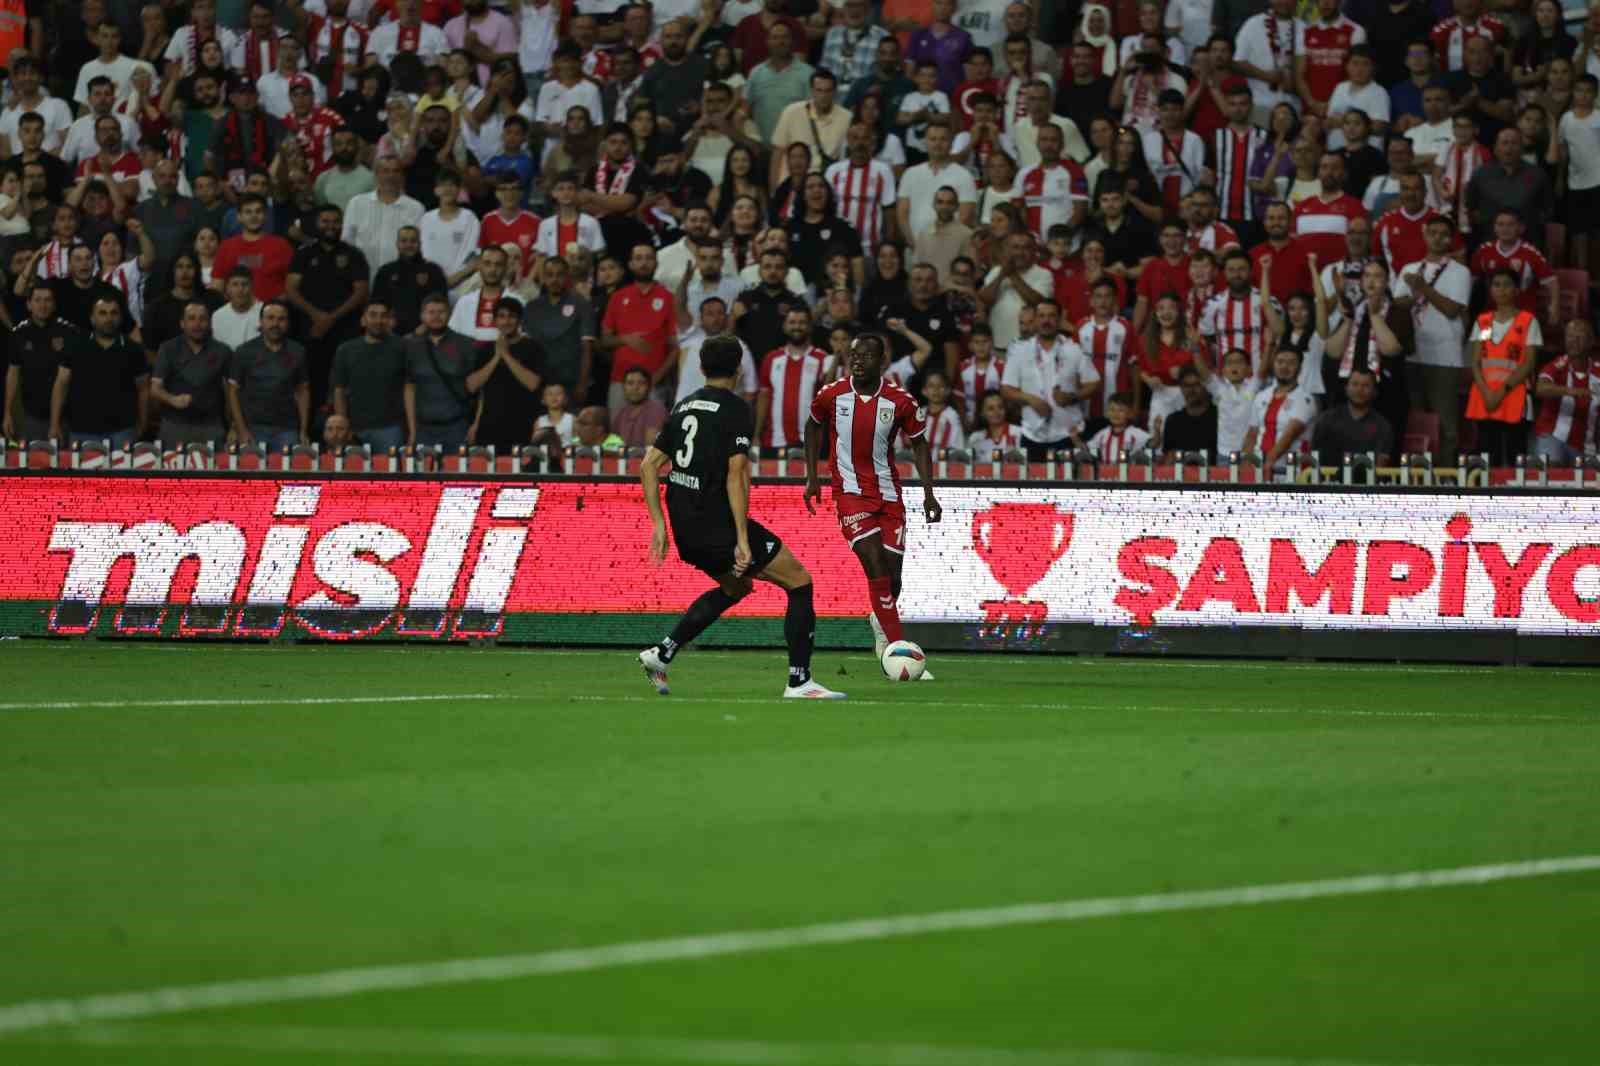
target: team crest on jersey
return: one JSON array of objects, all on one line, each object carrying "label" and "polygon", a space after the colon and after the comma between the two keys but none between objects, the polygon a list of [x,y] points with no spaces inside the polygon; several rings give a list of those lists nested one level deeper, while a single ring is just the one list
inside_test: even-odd
[{"label": "team crest on jersey", "polygon": [[651,300],[651,304],[653,310],[658,312],[662,310],[664,305],[664,301],[658,297]]},{"label": "team crest on jersey", "polygon": [[831,229],[824,229],[819,232],[820,239],[824,241],[828,240],[831,236]]},{"label": "team crest on jersey", "polygon": [[337,256],[335,261],[337,269],[346,269],[349,265],[350,261],[347,255],[342,254]]},{"label": "team crest on jersey", "polygon": [[893,412],[887,408],[880,411],[879,418],[880,422],[886,425],[892,421],[893,417]]},{"label": "team crest on jersey", "polygon": [[564,317],[573,317],[575,309],[570,303],[562,306],[562,313]]},{"label": "team crest on jersey", "polygon": [[416,275],[416,281],[419,287],[425,287],[429,281],[429,276],[425,273],[420,273]]},{"label": "team crest on jersey", "polygon": [[917,408],[916,416],[918,421],[927,421],[928,410],[925,405]]},{"label": "team crest on jersey", "polygon": [[929,319],[929,326],[931,330],[937,330],[940,328],[941,322],[938,318]]},{"label": "team crest on jersey", "polygon": [[59,336],[52,338],[52,348],[57,351],[63,350],[64,346],[64,338]]}]

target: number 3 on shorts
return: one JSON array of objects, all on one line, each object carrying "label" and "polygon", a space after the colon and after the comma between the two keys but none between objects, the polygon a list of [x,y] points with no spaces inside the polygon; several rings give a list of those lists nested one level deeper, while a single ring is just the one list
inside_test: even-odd
[{"label": "number 3 on shorts", "polygon": [[683,444],[673,457],[674,465],[681,469],[687,468],[693,459],[695,439],[698,431],[698,418],[694,415],[689,415],[684,418],[682,425],[684,435]]}]

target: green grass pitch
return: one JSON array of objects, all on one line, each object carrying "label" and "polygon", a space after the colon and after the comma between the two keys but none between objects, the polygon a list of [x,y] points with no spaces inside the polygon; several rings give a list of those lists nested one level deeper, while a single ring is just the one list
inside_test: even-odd
[{"label": "green grass pitch", "polygon": [[[482,977],[480,960],[684,937],[1060,901],[1107,899],[1600,855],[1600,675],[1584,671],[933,656],[934,684],[888,684],[865,653],[818,655],[818,677],[854,697],[844,704],[782,702],[783,652],[686,652],[673,669],[674,696],[656,698],[626,653],[377,647],[257,647],[0,643],[0,1062],[12,1066],[547,1063],[940,1066],[1238,1066],[1297,1063],[1547,1066],[1600,1063],[1600,870],[1258,904],[1239,896],[1153,913],[1107,913],[888,936],[871,924],[829,942],[682,953],[653,961],[579,950],[549,972],[450,982],[424,964],[467,959],[458,976]],[[251,996],[168,1012],[152,997],[104,1001],[76,1024],[32,1024],[16,1005],[308,974],[302,986],[268,980]],[[346,996],[323,974],[388,966],[393,984]]]}]

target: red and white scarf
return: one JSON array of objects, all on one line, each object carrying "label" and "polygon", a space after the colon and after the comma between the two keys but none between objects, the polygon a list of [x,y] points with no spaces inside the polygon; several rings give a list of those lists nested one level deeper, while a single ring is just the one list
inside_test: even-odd
[{"label": "red and white scarf", "polygon": [[[1367,331],[1367,340],[1361,356],[1361,368],[1367,369],[1376,374],[1380,371],[1381,358],[1376,331],[1370,320],[1374,312],[1369,301],[1362,299],[1353,312],[1349,332],[1339,366],[1340,379],[1348,378],[1353,370],[1357,368],[1357,340],[1364,326]],[[1384,317],[1389,309],[1390,300],[1386,294],[1383,304],[1375,311],[1378,317]]]},{"label": "red and white scarf", "polygon": [[397,41],[397,52],[402,53],[417,53],[420,43],[420,25],[414,26],[408,26],[401,23],[398,28]]},{"label": "red and white scarf", "polygon": [[606,157],[602,156],[596,168],[595,192],[607,195],[620,195],[624,193],[636,165],[636,159],[631,155],[620,165],[614,164]]},{"label": "red and white scarf", "polygon": [[248,78],[253,82],[258,80],[267,73],[276,70],[278,62],[279,38],[276,33],[261,35],[252,30],[245,35],[245,68]]},{"label": "red and white scarf", "polygon": [[191,24],[188,28],[186,48],[186,61],[185,74],[190,74],[199,69],[199,54],[204,43],[217,37],[214,25],[210,31],[202,31],[197,25]]},{"label": "red and white scarf", "polygon": [[[1427,274],[1428,268],[1431,264],[1424,260],[1418,272],[1426,286],[1430,287],[1434,286],[1447,268],[1450,262],[1448,256],[1438,263],[1431,279]],[[1411,312],[1414,322],[1420,324],[1421,317],[1430,302],[1424,297],[1418,296],[1412,303]]]}]

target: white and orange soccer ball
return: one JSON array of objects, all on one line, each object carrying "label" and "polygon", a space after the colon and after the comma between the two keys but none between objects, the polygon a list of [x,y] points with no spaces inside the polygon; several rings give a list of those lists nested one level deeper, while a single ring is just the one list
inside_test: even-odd
[{"label": "white and orange soccer ball", "polygon": [[921,648],[913,642],[901,640],[890,643],[884,650],[881,661],[885,676],[894,681],[915,681],[921,678],[926,668],[926,658]]}]

